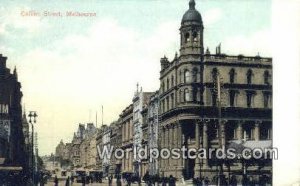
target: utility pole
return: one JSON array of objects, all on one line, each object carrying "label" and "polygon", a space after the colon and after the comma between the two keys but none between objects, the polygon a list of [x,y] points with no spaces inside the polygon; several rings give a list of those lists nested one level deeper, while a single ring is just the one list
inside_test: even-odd
[{"label": "utility pole", "polygon": [[103,109],[103,104],[102,107],[102,127],[103,125],[103,116],[104,118]]},{"label": "utility pole", "polygon": [[[217,73],[217,82],[216,86],[217,92],[217,97],[218,115],[218,123],[219,137],[219,147],[222,148],[224,147],[225,149],[225,143],[226,143],[225,139],[223,139],[225,135],[225,129],[222,122],[222,109],[221,90],[221,86],[220,75],[221,74]],[[219,172],[218,181],[218,185],[221,185],[220,180],[221,174],[223,177],[223,160],[221,160]]]},{"label": "utility pole", "polygon": [[35,150],[35,172],[38,172],[38,136],[36,135],[38,135],[36,131],[35,133],[35,137],[34,135],[35,142],[35,146],[34,144]]},{"label": "utility pole", "polygon": [[97,129],[97,110],[96,112],[96,122],[95,123]]},{"label": "utility pole", "polygon": [[32,160],[32,180],[33,182],[35,181],[34,177],[35,179],[35,172],[34,163],[35,165],[34,161],[35,157],[34,159],[34,125],[32,124],[36,123],[36,119],[38,115],[37,116],[36,111],[30,111],[28,116],[29,118],[29,123],[31,124],[32,128],[32,134],[31,138],[32,146],[32,150],[31,148],[32,152],[31,151],[32,155],[32,158],[31,156]]}]

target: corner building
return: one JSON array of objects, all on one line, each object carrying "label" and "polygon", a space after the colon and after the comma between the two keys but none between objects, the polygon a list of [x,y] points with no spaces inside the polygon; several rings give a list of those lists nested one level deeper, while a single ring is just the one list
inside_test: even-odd
[{"label": "corner building", "polygon": [[0,54],[0,158],[4,158],[4,162],[0,164],[4,163],[4,166],[8,165],[11,166],[21,166],[26,174],[29,172],[29,154],[27,154],[25,145],[25,141],[23,132],[22,113],[21,101],[23,94],[21,90],[21,84],[18,80],[18,75],[15,67],[12,74],[10,69],[6,67],[7,58]]},{"label": "corner building", "polygon": [[[235,144],[251,148],[257,147],[262,148],[272,146],[272,59],[258,56],[250,57],[241,55],[235,56],[223,54],[218,46],[215,54],[210,54],[208,48],[204,54],[204,27],[201,15],[196,9],[194,0],[190,0],[188,9],[183,16],[180,28],[180,54],[170,61],[165,57],[161,58],[160,85],[160,140],[159,138],[161,148],[180,148],[184,146],[188,149],[193,148],[210,148],[229,147]],[[181,159],[160,159],[159,170],[161,176],[167,176],[172,175],[178,178],[190,179],[196,177],[207,177],[211,179],[219,174],[219,170],[223,169],[224,175],[236,175],[239,182],[243,174],[252,175],[253,179],[259,179],[260,175],[264,174],[271,178],[272,172],[272,160],[252,161],[245,164],[240,161],[229,162],[220,166],[220,162],[213,159]],[[219,95],[217,93],[217,84],[220,84]]]}]

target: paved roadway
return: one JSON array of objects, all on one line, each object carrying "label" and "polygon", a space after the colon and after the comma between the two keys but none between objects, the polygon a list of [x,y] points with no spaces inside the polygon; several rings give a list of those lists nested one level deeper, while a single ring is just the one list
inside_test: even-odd
[{"label": "paved roadway", "polygon": [[[87,186],[108,186],[108,180],[103,180],[103,183],[96,183],[84,184]],[[65,180],[61,181],[59,181],[59,186],[65,186]],[[54,186],[54,184],[51,180],[51,182],[49,182],[45,185],[48,186]],[[73,183],[72,186],[82,186],[82,183]],[[116,182],[114,179],[113,182],[112,186],[116,186]],[[130,184],[133,186],[138,186],[138,184]],[[122,186],[126,186],[126,184],[124,183],[122,183]],[[142,186],[145,186],[144,182],[143,184],[142,182]]]},{"label": "paved roadway", "polygon": [[[103,183],[94,183],[86,184],[86,186],[108,186],[108,180],[103,180]],[[59,182],[59,186],[65,186],[65,180]],[[72,186],[82,186],[82,183],[73,183]],[[48,186],[54,186],[54,183],[53,182],[49,182],[45,185]],[[114,179],[112,186],[116,186],[116,183]],[[178,184],[177,182],[176,186],[183,186],[184,184]],[[138,184],[131,184],[131,186],[138,186]],[[124,183],[122,183],[122,186],[126,186],[126,184]],[[142,183],[142,186],[145,186],[145,183]],[[187,186],[191,184],[186,184],[184,185]]]}]

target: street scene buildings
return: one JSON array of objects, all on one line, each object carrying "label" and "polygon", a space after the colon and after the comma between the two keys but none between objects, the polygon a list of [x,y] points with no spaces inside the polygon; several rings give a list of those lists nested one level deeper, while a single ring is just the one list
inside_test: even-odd
[{"label": "street scene buildings", "polygon": [[[131,104],[123,110],[119,116],[119,120],[108,126],[102,126],[97,138],[102,137],[98,142],[101,148],[105,146],[110,147],[116,145],[124,150],[144,148],[152,149],[173,148],[200,149],[235,148],[239,149],[246,148],[272,148],[272,59],[262,57],[258,55],[252,57],[240,55],[234,56],[222,53],[221,45],[216,47],[215,53],[210,52],[208,48],[204,49],[204,27],[201,15],[195,8],[195,2],[191,0],[189,4],[189,8],[182,17],[180,28],[180,51],[171,61],[165,56],[161,58],[160,87],[156,92],[144,92],[138,85]],[[136,151],[127,152],[130,158],[114,161],[104,158],[99,168],[106,175],[120,173],[130,173],[143,177],[147,172],[151,175],[158,175],[164,177],[174,176],[178,179],[188,180],[199,177],[204,177],[216,181],[220,175],[229,178],[235,177],[240,184],[246,175],[257,182],[264,176],[270,181],[272,174],[272,159],[232,159],[217,159],[214,153],[211,158],[195,159],[190,158],[166,159],[159,158],[150,163],[149,158],[141,159],[135,155]],[[111,166],[114,170],[109,171]]]},{"label": "street scene buildings", "polygon": [[22,178],[26,180],[33,179],[31,175],[35,175],[32,168],[37,161],[34,157],[35,153],[37,156],[37,149],[33,145],[36,141],[36,134],[32,132],[30,135],[29,127],[30,128],[29,124],[33,122],[31,119],[28,123],[26,116],[25,108],[23,111],[21,104],[21,100],[23,95],[21,89],[21,84],[18,80],[18,75],[15,67],[12,73],[8,67],[7,69],[7,58],[0,54],[0,180],[7,180],[7,175],[9,170],[16,171],[18,172],[18,178]]},{"label": "street scene buildings", "polygon": [[[196,149],[225,149],[234,148],[239,152],[246,148],[252,150],[257,149],[272,148],[272,58],[256,56],[233,55],[222,53],[221,44],[213,51],[205,47],[204,25],[201,14],[197,11],[195,0],[189,0],[188,9],[183,15],[179,27],[180,34],[178,40],[180,44],[179,53],[170,59],[164,56],[160,59],[159,88],[150,92],[146,92],[138,85],[133,97],[121,113],[117,113],[118,119],[110,124],[102,124],[99,128],[93,123],[79,124],[76,132],[74,132],[73,139],[66,143],[61,140],[55,150],[55,154],[47,158],[47,165],[55,172],[59,171],[80,172],[86,174],[115,178],[131,176],[140,180],[146,176],[165,178],[173,177],[180,181],[197,179],[206,179],[215,184],[229,182],[246,183],[248,179],[255,183],[271,183],[272,175],[272,158],[249,159],[241,158],[230,159],[226,158],[218,158],[217,152],[213,151],[210,158],[191,158],[188,154],[189,150]],[[0,160],[4,160],[4,165],[19,166],[30,173],[30,169],[32,162],[32,137],[29,133],[29,124],[24,114],[22,118],[21,100],[22,96],[21,87],[16,70],[11,73],[6,67],[7,58],[0,55]],[[152,160],[148,157],[140,158],[138,151],[145,148],[147,153],[155,149],[176,149],[186,149],[183,156],[176,158],[165,158],[159,157]],[[119,159],[113,156],[118,149],[122,149],[125,153],[125,157]],[[100,157],[100,153],[113,148],[111,156]],[[192,155],[199,155],[200,151],[194,151]]]}]

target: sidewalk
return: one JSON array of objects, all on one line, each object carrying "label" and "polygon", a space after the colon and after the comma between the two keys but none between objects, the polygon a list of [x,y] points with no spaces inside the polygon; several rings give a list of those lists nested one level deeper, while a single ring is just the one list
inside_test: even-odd
[{"label": "sidewalk", "polygon": [[[108,180],[106,180],[104,179],[102,183],[96,183],[84,184],[87,186],[108,186]],[[177,181],[176,186],[189,186],[193,184],[183,184],[178,182]],[[82,186],[82,183],[73,183],[72,186]],[[54,186],[54,183],[53,182],[49,182],[45,185],[48,186]],[[59,184],[59,186],[63,186],[65,185],[65,181],[60,181]],[[116,181],[114,178],[112,186],[116,186]],[[131,186],[138,186],[138,184],[136,183],[132,183]],[[126,186],[126,182],[122,182],[122,186]],[[143,186],[146,186],[146,184],[144,183],[140,184]]]}]

